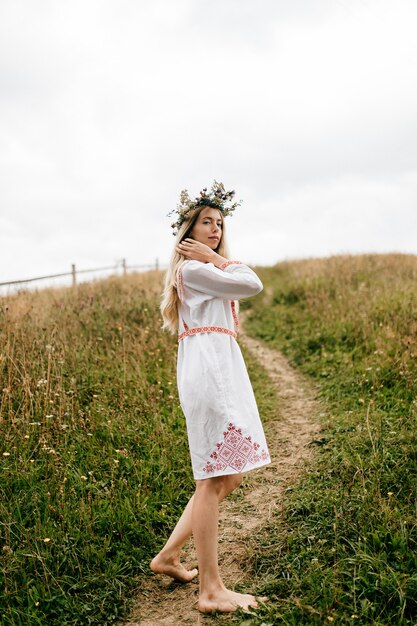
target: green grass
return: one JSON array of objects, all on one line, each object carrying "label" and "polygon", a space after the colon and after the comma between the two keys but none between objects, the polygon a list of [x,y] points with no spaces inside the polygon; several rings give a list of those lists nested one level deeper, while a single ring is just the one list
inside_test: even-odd
[{"label": "green grass", "polygon": [[253,567],[258,577],[261,591],[270,596],[271,602],[258,616],[240,623],[261,624],[348,624],[401,625],[417,623],[417,530],[416,526],[417,480],[417,257],[402,255],[369,255],[283,263],[273,268],[258,268],[271,302],[256,300],[249,303],[251,314],[246,326],[249,332],[284,352],[293,364],[312,379],[326,408],[323,435],[314,443],[318,457],[312,469],[288,495],[283,518],[277,518],[252,543]]},{"label": "green grass", "polygon": [[1,354],[0,491],[1,625],[110,624],[125,611],[129,588],[138,583],[135,577],[148,570],[148,558],[168,533],[193,488],[184,421],[178,402],[175,377],[176,338],[161,332],[158,305],[161,274],[117,278],[90,285],[81,285],[75,290],[50,290],[1,300]]},{"label": "green grass", "polygon": [[[167,537],[193,489],[185,426],[176,391],[176,339],[161,331],[158,306],[162,274],[155,272],[62,289],[15,296],[0,300],[0,491],[1,625],[111,625],[127,612],[129,593],[148,573],[148,560]],[[313,445],[318,453],[309,473],[287,493],[284,517],[277,516],[263,531],[248,539],[252,570],[247,577],[271,600],[254,616],[221,616],[206,619],[209,624],[344,624],[402,625],[417,623],[416,513],[417,329],[417,257],[401,255],[371,255],[284,263],[271,268],[258,268],[266,290],[241,304],[251,312],[245,328],[281,351],[316,384],[325,410],[323,434]],[[244,352],[263,421],[275,418],[277,407],[269,378],[251,355]]]}]

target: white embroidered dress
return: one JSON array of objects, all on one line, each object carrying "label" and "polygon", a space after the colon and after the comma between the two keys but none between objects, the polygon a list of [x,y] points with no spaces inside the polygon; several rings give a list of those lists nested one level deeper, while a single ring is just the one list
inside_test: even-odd
[{"label": "white embroidered dress", "polygon": [[218,268],[214,264],[191,260],[185,260],[177,271],[177,287],[180,300],[179,309],[179,341],[177,363],[177,380],[180,402],[185,416],[194,478],[198,480],[216,476],[245,472],[270,463],[270,458],[254,394],[241,351],[237,342],[238,322],[235,301],[255,295],[264,288],[256,273],[240,261],[228,261]]}]

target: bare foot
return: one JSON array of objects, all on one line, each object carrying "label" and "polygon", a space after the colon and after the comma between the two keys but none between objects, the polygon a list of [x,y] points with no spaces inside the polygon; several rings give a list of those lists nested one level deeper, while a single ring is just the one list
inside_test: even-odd
[{"label": "bare foot", "polygon": [[[202,612],[210,612],[214,611],[227,612],[233,612],[240,608],[246,610],[249,608],[258,608],[258,603],[254,595],[246,594],[241,594],[225,588],[214,595],[215,594],[205,596],[201,595],[198,602],[198,609]],[[267,597],[258,598],[263,602],[267,600]]]},{"label": "bare foot", "polygon": [[154,557],[150,564],[151,570],[155,573],[164,574],[169,576],[180,582],[189,582],[195,578],[198,574],[198,569],[187,570],[178,560],[172,559],[172,560],[165,558],[159,554]]}]

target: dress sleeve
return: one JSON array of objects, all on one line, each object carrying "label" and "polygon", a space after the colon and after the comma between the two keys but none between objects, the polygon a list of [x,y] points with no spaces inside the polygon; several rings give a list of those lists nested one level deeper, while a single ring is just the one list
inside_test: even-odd
[{"label": "dress sleeve", "polygon": [[253,296],[262,291],[263,287],[262,283],[256,273],[247,266],[239,261],[227,261],[219,268],[212,263],[205,263],[193,260],[185,263],[182,272],[184,285],[198,292],[225,299],[239,299]]}]

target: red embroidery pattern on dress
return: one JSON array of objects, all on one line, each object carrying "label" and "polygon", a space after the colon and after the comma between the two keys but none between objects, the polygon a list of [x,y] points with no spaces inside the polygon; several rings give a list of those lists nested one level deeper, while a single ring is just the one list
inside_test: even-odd
[{"label": "red embroidery pattern on dress", "polygon": [[225,262],[219,266],[219,269],[223,270],[224,269],[230,265],[233,264],[242,264],[242,262],[240,261],[231,261],[233,260]]},{"label": "red embroidery pattern on dress", "polygon": [[182,263],[178,269],[177,286],[177,290],[178,296],[181,302],[183,301],[183,288],[182,269]]},{"label": "red embroidery pattern on dress", "polygon": [[234,329],[236,334],[237,334],[239,329],[239,325],[238,318],[236,310],[236,305],[234,300],[231,300],[231,307],[234,324]]},{"label": "red embroidery pattern on dress", "polygon": [[180,341],[186,336],[204,332],[217,332],[227,334],[237,339],[237,333],[227,328],[214,326],[210,326],[198,327],[190,329],[186,328],[186,326],[183,319],[185,331],[178,336],[178,341]]},{"label": "red embroidery pattern on dress", "polygon": [[211,460],[207,461],[202,471],[208,473],[212,473],[216,471],[224,471],[228,466],[240,473],[247,464],[254,465],[262,461],[270,461],[270,456],[264,449],[260,450],[260,445],[252,440],[250,436],[244,437],[240,428],[237,428],[233,423],[229,423],[227,429],[223,434],[223,441],[216,444],[216,448],[210,455]]}]

